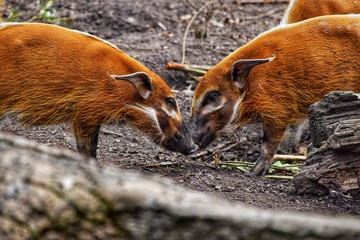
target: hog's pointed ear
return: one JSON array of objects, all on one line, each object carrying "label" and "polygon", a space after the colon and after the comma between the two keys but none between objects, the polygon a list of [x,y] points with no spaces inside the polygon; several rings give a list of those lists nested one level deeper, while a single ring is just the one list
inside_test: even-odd
[{"label": "hog's pointed ear", "polygon": [[231,78],[237,86],[241,89],[243,89],[245,85],[246,79],[252,68],[256,66],[257,65],[273,61],[273,59],[276,57],[274,56],[270,58],[260,59],[244,59],[236,61],[233,65],[231,71]]},{"label": "hog's pointed ear", "polygon": [[143,72],[137,72],[132,74],[126,75],[109,75],[112,77],[117,80],[123,80],[131,83],[137,90],[141,96],[145,99],[147,99],[150,95],[153,89],[152,81],[150,76],[147,73]]}]

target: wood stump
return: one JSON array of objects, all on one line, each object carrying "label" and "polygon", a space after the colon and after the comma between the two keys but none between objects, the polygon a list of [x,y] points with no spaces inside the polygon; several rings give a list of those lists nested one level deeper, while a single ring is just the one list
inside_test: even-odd
[{"label": "wood stump", "polygon": [[294,180],[295,187],[298,193],[304,193],[327,194],[332,191],[339,192],[343,194],[349,194],[356,198],[360,198],[359,178],[360,180],[360,95],[352,92],[333,92],[324,96],[322,100],[310,106],[309,111],[309,118],[310,134],[313,146],[317,148],[312,149],[301,171],[295,175]]}]

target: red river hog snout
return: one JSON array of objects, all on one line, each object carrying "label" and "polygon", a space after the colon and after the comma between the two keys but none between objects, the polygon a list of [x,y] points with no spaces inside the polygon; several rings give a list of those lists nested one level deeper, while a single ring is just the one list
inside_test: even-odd
[{"label": "red river hog snout", "polygon": [[78,151],[89,156],[96,157],[96,152],[99,132],[101,125],[110,121],[125,122],[145,133],[156,143],[167,149],[187,154],[194,152],[197,148],[183,125],[177,102],[171,90],[163,79],[113,45],[94,36],[85,33],[47,24],[26,23],[14,24],[0,24],[0,116],[11,114],[16,115],[20,123],[27,125],[47,125],[68,122],[72,124],[76,140]]},{"label": "red river hog snout", "polygon": [[360,14],[360,0],[291,0],[286,11],[284,16],[281,22],[282,24],[286,24],[293,23],[319,16],[327,15],[342,14]]},{"label": "red river hog snout", "polygon": [[192,113],[190,119],[190,131],[196,143],[203,149],[220,134],[233,131],[239,126],[254,122],[262,122],[264,132],[260,156],[249,175],[259,175],[267,172],[282,136],[287,125],[295,123],[307,117],[309,105],[319,100],[326,94],[334,90],[360,92],[360,15],[333,15],[314,18],[297,23],[279,26],[261,34],[257,37],[225,58],[207,72],[200,81],[195,90],[192,106]]}]

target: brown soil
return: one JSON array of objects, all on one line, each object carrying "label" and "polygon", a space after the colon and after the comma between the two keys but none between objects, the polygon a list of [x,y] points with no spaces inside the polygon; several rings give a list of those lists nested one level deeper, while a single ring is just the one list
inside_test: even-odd
[{"label": "brown soil", "polygon": [[[98,159],[101,164],[108,164],[127,169],[170,178],[176,183],[192,190],[207,192],[232,200],[264,208],[284,210],[294,210],[303,212],[360,216],[360,201],[334,193],[327,196],[313,196],[296,194],[291,180],[277,180],[258,177],[252,178],[247,177],[240,171],[210,165],[209,154],[194,159],[164,150],[145,139],[141,134],[125,126],[103,125],[99,144]],[[74,1],[58,0],[56,9],[61,17],[68,17],[74,19],[69,27],[94,34],[109,41],[163,77],[175,91],[184,117],[188,118],[191,102],[191,97],[186,90],[194,88],[196,82],[184,73],[165,70],[165,63],[171,61],[181,61],[181,44],[189,18],[204,4],[206,0],[170,1],[165,0],[131,1],[124,0],[114,1],[110,0]],[[278,24],[287,4],[236,4],[241,1],[220,0],[199,14],[190,29],[187,40],[186,62],[194,64],[214,65],[224,57],[262,32]],[[45,128],[41,127],[22,128],[8,117],[0,123],[0,130],[29,138],[48,145],[68,148],[75,151],[75,141],[69,126],[63,125]],[[251,128],[240,131],[233,136],[224,137],[213,143],[211,147],[240,139],[238,147],[219,154],[221,159],[234,159],[255,160],[259,153],[259,130]],[[25,0],[12,0],[7,2],[4,14],[5,19],[16,6],[19,10],[21,20],[30,19],[36,12],[36,6]]]}]

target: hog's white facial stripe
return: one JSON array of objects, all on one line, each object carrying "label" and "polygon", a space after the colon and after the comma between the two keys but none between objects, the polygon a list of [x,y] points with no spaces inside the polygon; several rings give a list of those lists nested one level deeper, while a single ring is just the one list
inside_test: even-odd
[{"label": "hog's white facial stripe", "polygon": [[242,102],[244,95],[243,95],[239,97],[234,106],[233,110],[233,114],[230,119],[229,122],[229,124],[232,124],[238,115],[238,111],[240,110],[240,106]]},{"label": "hog's white facial stripe", "polygon": [[235,130],[237,126],[236,125],[236,120],[239,114],[239,112],[244,95],[243,95],[239,97],[234,106],[233,109],[232,115],[230,119],[227,124],[222,131],[227,132],[231,132]]},{"label": "hog's white facial stripe", "polygon": [[219,103],[214,104],[210,104],[206,105],[206,107],[202,110],[202,114],[209,114],[216,111],[220,109],[225,105],[226,101],[226,99],[222,97],[219,102]]},{"label": "hog's white facial stripe", "polygon": [[[205,94],[203,95],[197,100],[196,104],[196,110],[199,110],[202,102],[203,102]],[[195,104],[194,100],[196,99],[193,99],[192,106],[194,106]]]},{"label": "hog's white facial stripe", "polygon": [[160,142],[162,142],[164,138],[164,135],[159,124],[157,117],[156,110],[153,108],[145,106],[140,104],[135,104],[137,105],[128,105],[129,107],[137,110],[143,113],[150,119],[154,122],[154,125],[157,129],[159,133],[160,136],[161,134],[161,138]]},{"label": "hog's white facial stripe", "polygon": [[176,111],[172,110],[169,110],[166,106],[162,105],[162,110],[170,117],[174,119],[177,119],[177,115]]}]

